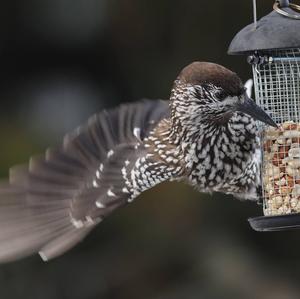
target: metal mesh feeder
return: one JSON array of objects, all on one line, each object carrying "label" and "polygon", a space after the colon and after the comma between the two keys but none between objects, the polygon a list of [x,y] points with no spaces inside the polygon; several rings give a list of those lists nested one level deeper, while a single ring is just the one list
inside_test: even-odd
[{"label": "metal mesh feeder", "polygon": [[242,29],[234,38],[229,48],[229,54],[248,54],[248,62],[252,65],[256,102],[261,107],[269,114],[278,125],[278,129],[260,124],[261,132],[262,160],[262,167],[261,171],[262,187],[263,211],[265,216],[249,218],[250,225],[256,230],[263,231],[282,230],[294,228],[300,228],[300,7],[285,1],[280,1],[274,3],[274,10],[260,20]]}]

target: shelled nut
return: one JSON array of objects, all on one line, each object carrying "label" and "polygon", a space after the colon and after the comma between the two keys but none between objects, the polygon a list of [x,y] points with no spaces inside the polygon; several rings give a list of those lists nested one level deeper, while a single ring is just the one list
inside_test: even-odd
[{"label": "shelled nut", "polygon": [[288,121],[283,123],[279,129],[269,128],[264,131],[263,147],[264,152],[263,159],[263,186],[265,202],[265,215],[279,215],[293,213],[300,213],[300,123],[298,124],[292,121]]}]

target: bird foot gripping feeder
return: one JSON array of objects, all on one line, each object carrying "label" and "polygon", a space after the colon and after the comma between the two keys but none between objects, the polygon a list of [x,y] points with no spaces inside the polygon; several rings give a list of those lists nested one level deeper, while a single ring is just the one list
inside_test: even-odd
[{"label": "bird foot gripping feeder", "polygon": [[300,228],[300,6],[284,1],[275,1],[273,11],[258,21],[243,28],[233,39],[228,50],[228,54],[247,54],[248,62],[252,65],[256,102],[261,107],[269,114],[278,125],[277,129],[261,125],[262,167],[261,173],[263,206],[264,216],[248,219],[252,228],[259,231],[273,231]]}]

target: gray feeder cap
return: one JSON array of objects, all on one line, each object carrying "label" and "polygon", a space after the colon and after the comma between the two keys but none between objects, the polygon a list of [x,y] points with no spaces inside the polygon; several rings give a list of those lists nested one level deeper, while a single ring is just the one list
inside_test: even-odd
[{"label": "gray feeder cap", "polygon": [[[235,35],[228,49],[228,54],[245,54],[259,50],[285,49],[286,48],[300,48],[300,20],[287,17],[284,16],[273,10],[271,13],[258,20],[256,29],[254,29],[254,25],[253,23],[245,27]],[[289,8],[286,6],[283,10],[292,14],[300,14]]]}]

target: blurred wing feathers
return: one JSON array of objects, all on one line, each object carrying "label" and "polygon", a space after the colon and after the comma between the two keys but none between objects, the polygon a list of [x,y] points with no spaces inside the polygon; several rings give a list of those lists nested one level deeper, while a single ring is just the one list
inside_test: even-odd
[{"label": "blurred wing feathers", "polygon": [[39,251],[41,256],[45,260],[55,257],[63,253],[84,238],[92,228],[115,209],[125,204],[129,196],[124,188],[124,181],[121,170],[124,165],[125,160],[133,165],[137,158],[145,153],[141,141],[161,119],[168,116],[168,104],[164,101],[146,101],[125,105],[109,111],[104,111],[91,117],[86,125],[65,136],[61,148],[49,148],[44,155],[32,157],[27,165],[15,166],[11,168],[9,182],[0,183],[0,262],[10,261]]}]

